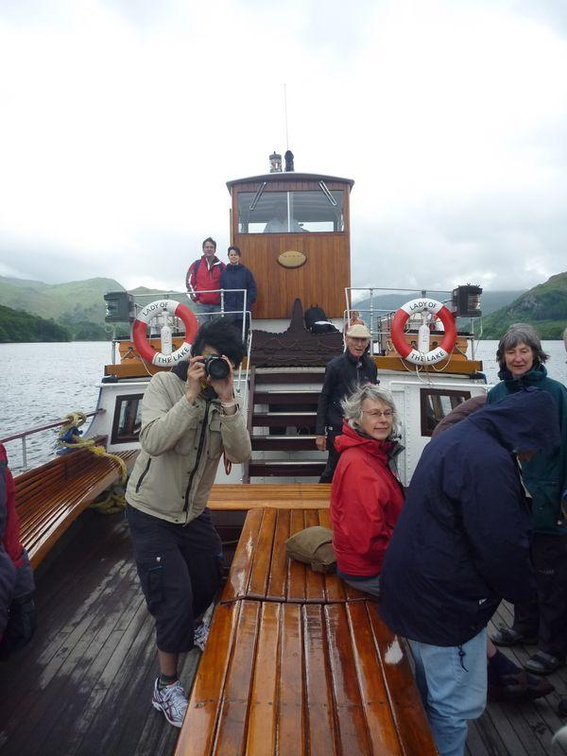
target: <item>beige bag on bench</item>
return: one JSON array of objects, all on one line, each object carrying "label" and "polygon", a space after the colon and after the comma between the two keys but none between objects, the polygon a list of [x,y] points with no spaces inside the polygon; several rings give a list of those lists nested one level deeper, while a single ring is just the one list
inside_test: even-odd
[{"label": "beige bag on bench", "polygon": [[313,526],[300,531],[286,540],[286,553],[288,557],[310,565],[315,572],[336,572],[336,559],[332,545],[332,530],[321,526]]}]

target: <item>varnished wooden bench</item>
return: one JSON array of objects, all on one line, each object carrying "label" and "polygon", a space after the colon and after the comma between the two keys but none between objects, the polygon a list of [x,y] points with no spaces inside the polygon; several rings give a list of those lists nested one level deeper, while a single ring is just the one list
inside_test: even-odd
[{"label": "varnished wooden bench", "polygon": [[209,495],[207,506],[212,510],[231,511],[245,511],[256,508],[271,507],[287,509],[329,508],[331,484],[313,484],[295,483],[293,484],[214,484]]},{"label": "varnished wooden bench", "polygon": [[240,599],[250,599],[302,603],[328,603],[361,600],[369,597],[345,584],[336,574],[314,572],[308,565],[286,558],[285,543],[288,537],[307,527],[318,525],[330,528],[329,509],[290,510],[267,508],[253,510],[248,513],[221,598],[221,603],[228,603]]},{"label": "varnished wooden bench", "polygon": [[188,708],[174,756],[200,756],[238,754],[253,756],[305,756],[315,754],[433,756],[437,754],[404,647],[380,620],[375,604],[362,594],[346,587],[335,575],[318,575],[303,565],[286,561],[283,543],[288,534],[311,524],[328,524],[328,510],[285,511],[255,509],[249,512],[220,604],[216,607],[209,636],[190,697]]},{"label": "varnished wooden bench", "polygon": [[343,754],[347,756],[389,755],[433,756],[436,752],[407,660],[398,641],[380,620],[373,605],[366,601],[337,604],[296,604],[245,600],[217,606],[206,648],[198,670],[185,719],[176,748],[176,756],[247,754],[251,756],[299,756],[303,754]]},{"label": "varnished wooden bench", "polygon": [[[20,521],[21,542],[28,552],[32,566],[36,568],[61,536],[78,516],[107,488],[121,479],[122,467],[110,457],[97,456],[87,449],[83,448],[59,456],[38,468],[22,473],[15,478],[16,490],[16,506]],[[135,450],[118,453],[130,471],[139,452]]]}]

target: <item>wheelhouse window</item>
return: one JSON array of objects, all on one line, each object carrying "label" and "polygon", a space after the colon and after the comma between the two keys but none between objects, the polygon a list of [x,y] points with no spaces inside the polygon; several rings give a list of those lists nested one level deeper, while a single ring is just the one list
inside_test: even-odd
[{"label": "wheelhouse window", "polygon": [[454,409],[460,404],[471,397],[470,391],[463,390],[435,389],[423,389],[421,392],[421,435],[430,437],[438,424]]},{"label": "wheelhouse window", "polygon": [[272,233],[305,233],[340,232],[344,231],[344,190],[329,190],[323,182],[319,190],[293,191],[263,191],[263,184],[256,193],[244,192],[238,194],[239,233],[247,234]]},{"label": "wheelhouse window", "polygon": [[142,394],[138,394],[118,397],[114,414],[111,443],[124,443],[135,442],[139,440],[139,434],[141,426],[141,412]]}]

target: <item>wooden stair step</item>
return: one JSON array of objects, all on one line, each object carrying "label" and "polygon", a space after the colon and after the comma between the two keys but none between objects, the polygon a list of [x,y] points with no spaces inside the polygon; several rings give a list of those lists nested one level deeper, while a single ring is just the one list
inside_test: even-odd
[{"label": "wooden stair step", "polygon": [[324,368],[317,369],[283,371],[277,370],[268,372],[264,372],[260,369],[255,370],[255,381],[256,385],[276,384],[279,383],[287,384],[310,383],[323,383],[324,377]]},{"label": "wooden stair step", "polygon": [[296,411],[292,413],[284,412],[277,412],[253,413],[252,418],[252,427],[285,427],[289,426],[308,427],[314,426],[316,421],[316,411],[304,411],[298,412]]},{"label": "wooden stair step", "polygon": [[302,404],[311,404],[316,405],[320,394],[320,389],[305,390],[301,389],[293,389],[291,390],[256,390],[254,393],[254,404]]},{"label": "wooden stair step", "polygon": [[286,477],[320,476],[325,467],[325,461],[309,460],[256,460],[252,459],[249,463],[248,471],[250,477],[261,476],[267,477],[271,476]]},{"label": "wooden stair step", "polygon": [[316,436],[313,434],[282,435],[273,435],[251,436],[252,449],[260,451],[284,451],[315,450],[315,442]]}]

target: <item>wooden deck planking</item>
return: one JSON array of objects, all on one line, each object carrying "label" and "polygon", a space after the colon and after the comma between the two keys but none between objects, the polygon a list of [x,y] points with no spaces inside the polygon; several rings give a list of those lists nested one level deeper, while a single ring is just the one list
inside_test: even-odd
[{"label": "wooden deck planking", "polygon": [[[48,705],[35,697],[31,692],[17,708],[17,715],[21,716],[25,712],[26,720],[31,724],[38,724],[41,720],[57,722],[68,704],[75,700],[61,695],[66,685],[71,685],[75,691],[81,679],[80,670],[75,672],[75,665],[80,663],[81,667],[87,667],[89,659],[99,654],[99,645],[103,646],[108,629],[112,627],[113,604],[111,600],[115,588],[109,588],[113,570],[119,572],[124,569],[123,564],[113,566],[111,574],[103,577],[96,589],[89,586],[88,581],[81,581],[77,571],[66,573],[59,592],[53,597],[43,597],[37,592],[38,617],[51,608],[51,601],[56,600],[60,619],[46,624],[38,623],[38,632],[33,642],[37,650],[37,661],[40,668],[39,683],[43,688],[49,688],[52,695]],[[125,579],[131,584],[131,577],[127,575]]]},{"label": "wooden deck planking", "polygon": [[[63,547],[55,559],[48,558],[37,575],[36,601],[38,614],[38,631],[28,647],[0,666],[0,750],[5,754],[114,754],[171,753],[178,734],[150,704],[151,692],[157,671],[152,620],[147,611],[138,584],[125,525],[122,515],[103,516],[87,511],[62,539]],[[200,654],[193,652],[185,658],[184,678],[193,673]],[[142,740],[142,729],[152,734]],[[146,739],[154,744],[147,750]]]},{"label": "wooden deck planking", "polygon": [[[157,668],[153,638],[153,621],[145,609],[134,568],[127,529],[121,515],[103,516],[87,511],[71,527],[37,571],[38,632],[28,647],[0,666],[0,750],[3,756],[63,755],[168,756],[173,753],[178,732],[149,704]],[[552,734],[567,721],[556,716],[558,698],[567,696],[567,667],[549,677],[557,689],[556,693],[535,702],[490,704],[481,719],[469,725],[468,756],[553,756],[566,751],[550,747]],[[281,742],[292,746],[281,752],[292,754],[301,737],[294,724],[305,715],[298,703],[297,677],[288,663],[299,647],[305,611],[286,603],[281,610],[280,658],[284,658],[290,674],[281,678],[279,715]],[[188,687],[200,655],[195,651],[185,657],[180,679]],[[511,658],[525,662],[534,647],[504,650]],[[495,623],[510,621],[510,608],[502,604]],[[82,622],[83,635],[72,634]],[[349,611],[361,611],[359,601]],[[33,729],[26,713],[33,714]],[[216,611],[221,614],[227,609],[219,606]],[[65,644],[72,639],[72,652]],[[403,708],[398,715],[403,723]]]},{"label": "wooden deck planking", "polygon": [[[82,746],[82,740],[90,719],[98,709],[103,696],[107,695],[111,683],[104,684],[104,673],[113,684],[116,672],[122,665],[122,659],[116,664],[116,657],[122,650],[130,652],[139,632],[124,632],[120,625],[129,625],[132,617],[138,616],[140,622],[146,622],[146,613],[137,591],[129,598],[121,589],[121,581],[113,586],[113,581],[104,576],[92,594],[92,587],[77,580],[68,589],[78,607],[73,613],[72,621],[62,625],[45,650],[45,657],[52,653],[39,682],[51,689],[47,705],[40,700],[31,707],[26,716],[27,721],[35,727],[43,727],[45,731],[43,746],[46,752],[56,752],[62,738],[66,743],[66,753],[76,753]],[[132,565],[128,564],[125,577],[128,585],[134,588]],[[64,600],[58,605],[63,617],[68,616],[68,601]],[[122,596],[125,601],[123,608],[116,606],[113,626],[113,605],[117,605],[117,596]],[[66,688],[74,691],[74,696],[65,696]],[[49,729],[46,723],[53,723]]]},{"label": "wooden deck planking", "polygon": [[[556,745],[552,750],[551,739],[554,733],[563,725],[567,724],[567,720],[563,720],[555,713],[560,698],[567,697],[567,668],[565,667],[547,678],[557,687],[555,693],[535,701],[509,702],[489,702],[486,711],[480,719],[470,723],[467,744],[469,756],[477,756],[477,751],[469,746],[479,741],[485,750],[478,752],[504,756],[543,756],[567,753],[567,749]],[[535,646],[519,647],[500,649],[520,667],[536,649]],[[489,626],[489,633],[501,624],[510,625],[512,620],[512,607],[503,601]]]}]

